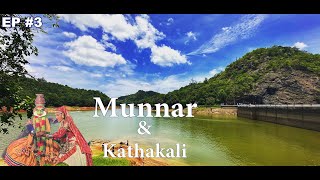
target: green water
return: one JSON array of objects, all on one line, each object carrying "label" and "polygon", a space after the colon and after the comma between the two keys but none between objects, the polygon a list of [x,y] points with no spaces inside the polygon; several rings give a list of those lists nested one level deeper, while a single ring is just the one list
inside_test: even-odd
[{"label": "green water", "polygon": [[[186,144],[187,150],[187,158],[182,158],[170,159],[168,162],[172,165],[320,165],[320,132],[313,131],[258,121],[239,119],[233,116],[213,117],[198,116],[193,118],[125,118],[121,117],[115,118],[105,117],[93,118],[93,112],[70,112],[76,124],[87,140],[96,139],[104,139],[124,141],[128,139],[130,144],[137,143],[146,147],[154,147],[155,143],[160,143],[164,147],[175,147],[175,143]],[[18,132],[14,129],[10,135],[0,135],[0,151],[2,151]],[[140,135],[137,133],[138,125],[141,120],[145,120],[150,126],[151,135]],[[119,109],[117,114],[121,114]]]}]

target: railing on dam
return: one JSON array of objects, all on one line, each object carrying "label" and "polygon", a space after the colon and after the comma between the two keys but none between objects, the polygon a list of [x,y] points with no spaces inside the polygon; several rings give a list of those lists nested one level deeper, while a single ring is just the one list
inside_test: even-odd
[{"label": "railing on dam", "polygon": [[264,104],[262,105],[247,105],[241,104],[243,105],[238,105],[237,115],[240,117],[247,118],[255,120],[260,120],[268,122],[280,124],[297,127],[307,129],[313,130],[320,131],[320,104],[299,104],[277,105]]},{"label": "railing on dam", "polygon": [[320,104],[279,104],[275,105],[271,104],[261,104],[257,105],[245,104],[241,104],[239,105],[235,105],[233,106],[242,107],[320,107]]}]

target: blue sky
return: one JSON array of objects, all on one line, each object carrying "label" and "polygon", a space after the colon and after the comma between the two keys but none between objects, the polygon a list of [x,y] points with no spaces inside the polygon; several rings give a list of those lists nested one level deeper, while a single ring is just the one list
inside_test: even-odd
[{"label": "blue sky", "polygon": [[59,28],[45,28],[48,34],[40,33],[36,34],[35,43],[39,50],[39,56],[28,57],[30,64],[26,65],[27,70],[34,76],[39,78],[43,77],[48,81],[68,85],[72,87],[79,88],[99,90],[111,97],[117,97],[134,93],[140,90],[152,90],[163,94],[189,84],[190,80],[203,81],[205,77],[209,78],[223,70],[229,64],[248,52],[261,47],[269,47],[274,45],[293,46],[314,53],[320,53],[320,15],[229,15],[208,15],[204,14],[194,15],[169,14],[163,15],[123,15],[119,14],[111,15],[83,15],[66,14],[68,15],[60,15]]}]

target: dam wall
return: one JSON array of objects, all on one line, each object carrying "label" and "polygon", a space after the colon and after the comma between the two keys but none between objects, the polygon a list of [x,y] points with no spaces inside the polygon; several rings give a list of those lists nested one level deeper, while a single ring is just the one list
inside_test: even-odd
[{"label": "dam wall", "polygon": [[238,105],[237,116],[254,120],[258,120],[290,126],[307,129],[311,130],[320,131],[320,104],[316,104],[308,105],[301,104],[297,105]]}]

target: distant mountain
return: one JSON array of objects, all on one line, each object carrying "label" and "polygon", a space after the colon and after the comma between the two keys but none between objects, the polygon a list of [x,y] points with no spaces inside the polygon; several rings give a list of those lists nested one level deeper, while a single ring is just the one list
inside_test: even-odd
[{"label": "distant mountain", "polygon": [[104,101],[105,105],[111,99],[106,95],[99,91],[74,88],[68,86],[55,83],[48,82],[43,79],[20,78],[18,83],[23,89],[18,93],[23,96],[28,96],[35,99],[35,94],[41,93],[45,94],[46,106],[55,106],[55,107],[64,105],[71,106],[95,106],[95,102],[93,97],[100,97]]},{"label": "distant mountain", "polygon": [[224,71],[202,82],[193,82],[186,86],[166,94],[148,96],[146,99],[142,92],[127,96],[123,100],[126,101],[133,97],[132,101],[141,102],[148,102],[153,103],[159,100],[159,102],[165,102],[171,105],[177,103],[186,104],[196,102],[200,105],[210,105],[223,103],[232,104],[236,103],[269,104],[295,104],[299,103],[309,104],[320,103],[320,55],[306,52],[293,47],[274,46],[269,48],[260,48],[248,53],[239,59],[228,65]]},{"label": "distant mountain", "polygon": [[163,99],[164,95],[157,92],[151,91],[146,91],[140,90],[134,94],[119,97],[117,101],[117,104],[124,103],[128,103],[126,104],[133,103],[135,104],[148,102],[151,104],[159,103],[163,102]]}]

